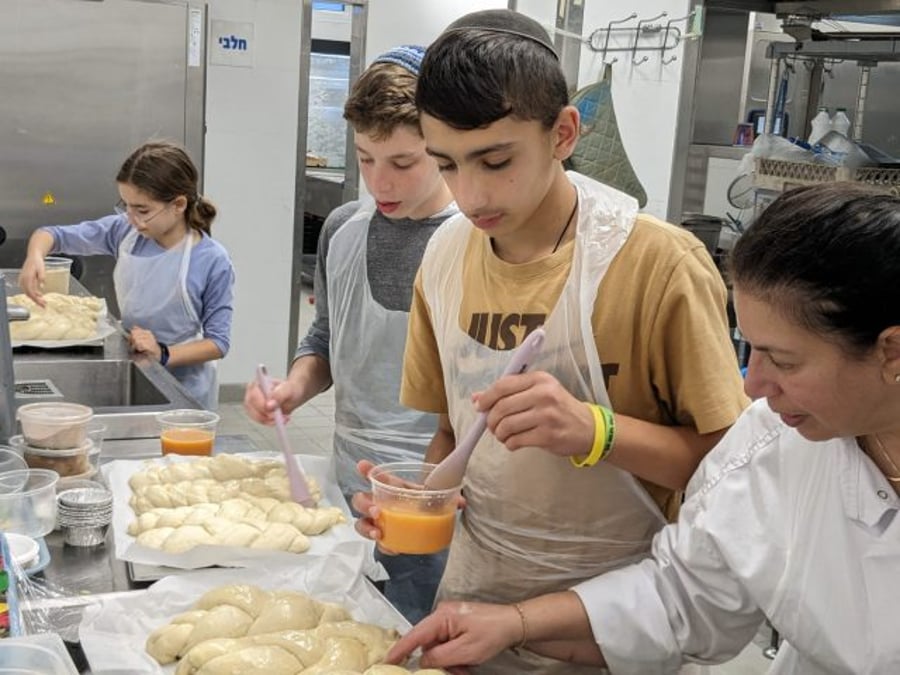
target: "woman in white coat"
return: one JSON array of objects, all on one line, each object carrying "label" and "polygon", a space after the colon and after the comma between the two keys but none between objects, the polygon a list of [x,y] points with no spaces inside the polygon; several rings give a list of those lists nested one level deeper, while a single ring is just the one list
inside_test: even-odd
[{"label": "woman in white coat", "polygon": [[663,529],[654,539],[651,558],[557,592],[512,605],[445,603],[407,634],[388,655],[394,663],[421,645],[423,667],[478,664],[513,645],[572,661],[607,665],[612,673],[674,673],[683,662],[720,663],[739,653],[767,617],[785,640],[774,662],[772,673],[900,673],[900,587],[897,583],[900,556],[900,264],[900,198],[848,183],[796,189],[778,198],[738,242],[732,259],[732,279],[740,329],[752,348],[745,387],[756,400],[703,461],[690,483],[678,522]]},{"label": "woman in white coat", "polygon": [[31,237],[19,281],[22,290],[39,304],[43,304],[41,288],[45,273],[44,258],[53,253],[115,256],[114,285],[122,321],[134,350],[155,359],[168,368],[196,400],[210,410],[217,406],[216,361],[224,357],[229,348],[233,308],[234,269],[225,248],[210,236],[211,224],[217,213],[214,206],[198,193],[198,171],[183,148],[163,140],[142,144],[124,162],[116,177],[120,198],[113,215],[73,225],[38,228]]}]

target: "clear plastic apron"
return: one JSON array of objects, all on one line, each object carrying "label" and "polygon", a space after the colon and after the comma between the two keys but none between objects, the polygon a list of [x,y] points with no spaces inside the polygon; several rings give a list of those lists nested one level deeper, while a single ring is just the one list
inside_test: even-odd
[{"label": "clear plastic apron", "polygon": [[399,404],[399,394],[409,312],[387,309],[373,299],[367,276],[367,247],[368,229],[376,209],[374,201],[366,200],[357,211],[337,232],[330,241],[327,259],[327,285],[330,321],[330,365],[335,388],[335,422],[334,453],[338,483],[345,495],[370,488],[356,470],[356,463],[363,458],[376,463],[421,459],[437,428],[437,416],[408,409]]},{"label": "clear plastic apron", "polygon": [[[150,330],[159,342],[169,345],[175,345],[202,339],[202,325],[190,299],[187,288],[187,278],[193,241],[193,230],[188,233],[180,244],[158,255],[146,257],[131,254],[139,233],[133,229],[120,244],[117,263],[114,270],[114,284],[124,327],[128,330],[135,326]],[[211,411],[217,407],[218,393],[215,360],[201,364],[171,368],[171,372],[196,400]]]},{"label": "clear plastic apron", "polygon": [[[666,522],[657,505],[632,475],[604,462],[590,468],[575,468],[568,460],[537,448],[527,448],[511,453],[488,432],[475,449],[463,483],[467,504],[456,531],[438,598],[511,602],[566,588],[608,570],[639,560],[648,554],[652,537]],[[572,172],[568,176],[577,189],[580,204],[571,271],[559,299],[545,322],[546,340],[531,369],[550,372],[577,398],[609,405],[591,322],[597,290],[608,266],[629,235],[638,209],[633,198]],[[458,439],[476,419],[470,393],[486,388],[502,373],[511,352],[494,351],[469,337],[459,326],[463,261],[472,226],[463,216],[448,222],[432,238],[428,248],[439,247],[440,255],[428,256],[423,268],[425,296],[431,308],[447,392],[451,424]],[[571,673],[598,671],[536,657],[532,653],[507,651],[476,672],[514,672]]]}]

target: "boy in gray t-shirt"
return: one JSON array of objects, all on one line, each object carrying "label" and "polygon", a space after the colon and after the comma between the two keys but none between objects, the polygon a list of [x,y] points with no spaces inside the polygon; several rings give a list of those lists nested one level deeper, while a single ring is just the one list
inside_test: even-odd
[{"label": "boy in gray t-shirt", "polygon": [[[327,218],[319,240],[314,287],[317,316],[301,342],[287,379],[277,383],[267,401],[255,385],[249,385],[244,403],[252,419],[271,425],[276,406],[288,414],[333,384],[335,388],[335,417],[334,454],[337,480],[349,504],[351,494],[367,487],[355,466],[365,459],[377,464],[391,461],[422,460],[437,427],[437,416],[404,408],[398,400],[413,282],[429,237],[445,219],[458,211],[432,157],[427,154],[415,104],[415,87],[424,48],[404,45],[381,55],[354,83],[343,113],[353,128],[359,168],[370,197],[338,207]],[[377,551],[376,556],[391,576],[384,589],[387,598],[414,624],[430,611],[447,554],[390,556]]]}]

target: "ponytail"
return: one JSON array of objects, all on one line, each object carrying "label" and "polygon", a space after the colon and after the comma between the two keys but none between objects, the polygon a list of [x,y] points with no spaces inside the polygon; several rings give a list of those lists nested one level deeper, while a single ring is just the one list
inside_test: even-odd
[{"label": "ponytail", "polygon": [[217,213],[216,207],[198,192],[198,172],[183,146],[167,141],[159,140],[146,142],[138,148],[125,160],[116,177],[117,182],[131,184],[160,202],[170,202],[182,195],[186,197],[187,201],[184,217],[189,227],[205,234],[210,235],[211,225]]},{"label": "ponytail", "polygon": [[194,229],[211,236],[211,225],[217,214],[217,210],[211,201],[202,196],[197,195],[191,202],[185,214],[189,226]]}]

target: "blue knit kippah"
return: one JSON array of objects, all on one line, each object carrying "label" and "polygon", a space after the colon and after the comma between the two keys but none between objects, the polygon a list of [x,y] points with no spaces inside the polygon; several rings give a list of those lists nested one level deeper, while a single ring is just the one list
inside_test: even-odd
[{"label": "blue knit kippah", "polygon": [[406,69],[418,77],[423,58],[425,53],[425,48],[417,45],[401,45],[390,50],[382,54],[373,60],[373,63],[392,63],[400,66]]}]

